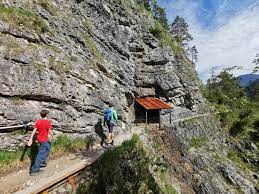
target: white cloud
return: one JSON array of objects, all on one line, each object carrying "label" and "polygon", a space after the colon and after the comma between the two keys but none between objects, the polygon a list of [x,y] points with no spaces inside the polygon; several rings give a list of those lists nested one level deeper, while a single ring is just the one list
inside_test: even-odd
[{"label": "white cloud", "polygon": [[[225,7],[231,5],[223,4],[216,10],[215,18],[216,25],[220,24],[216,29],[208,30],[204,29],[197,18],[198,9],[200,9],[198,1],[182,0],[177,0],[175,1],[166,1],[162,2],[162,6],[166,7],[170,21],[176,15],[180,15],[186,19],[190,27],[190,31],[194,38],[193,44],[196,45],[199,52],[199,60],[196,68],[202,81],[210,77],[211,67],[217,66],[221,68],[239,65],[244,67],[244,69],[252,69],[253,67],[252,61],[258,51],[259,53],[259,0],[248,8],[244,9],[241,6],[232,17],[227,10],[232,8]],[[250,73],[251,71],[245,71],[243,70],[234,72],[235,75]],[[210,10],[203,10],[204,12]]]},{"label": "white cloud", "polygon": [[[194,44],[196,44],[199,51],[199,61],[197,67],[197,69],[202,79],[208,78],[211,68],[216,65],[220,65],[222,67],[226,67],[233,66],[237,65],[242,66],[246,69],[253,69],[252,59],[256,56],[255,55],[259,50],[259,26],[258,22],[259,14],[259,6],[258,6],[242,11],[240,14],[233,17],[225,24],[214,31],[205,31],[200,28],[194,27],[196,26],[191,26],[191,30],[195,39],[194,40]],[[235,74],[241,74],[250,72],[252,71],[236,71]]]}]

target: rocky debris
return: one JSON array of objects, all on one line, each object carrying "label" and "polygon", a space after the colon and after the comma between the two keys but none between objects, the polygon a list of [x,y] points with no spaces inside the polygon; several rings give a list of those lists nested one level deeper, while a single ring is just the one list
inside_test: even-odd
[{"label": "rocky debris", "polygon": [[241,189],[244,193],[248,194],[252,194],[257,192],[256,191],[253,183],[246,179],[240,174],[243,174],[239,172],[233,167],[228,164],[221,164],[219,167],[220,171],[221,171],[223,176],[230,184],[235,186]]}]

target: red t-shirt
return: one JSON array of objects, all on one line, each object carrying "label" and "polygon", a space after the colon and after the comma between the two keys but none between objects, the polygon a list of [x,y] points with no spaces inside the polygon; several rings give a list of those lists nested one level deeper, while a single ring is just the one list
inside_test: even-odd
[{"label": "red t-shirt", "polygon": [[48,133],[51,128],[51,124],[49,120],[43,119],[39,119],[41,120],[37,120],[34,127],[37,128],[38,133],[37,135],[37,139],[39,143],[46,142],[48,141]]}]

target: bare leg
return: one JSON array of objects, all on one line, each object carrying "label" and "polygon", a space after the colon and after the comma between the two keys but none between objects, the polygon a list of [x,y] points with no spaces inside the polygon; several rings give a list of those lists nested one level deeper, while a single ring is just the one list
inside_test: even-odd
[{"label": "bare leg", "polygon": [[108,143],[112,143],[112,133],[109,133],[108,136]]},{"label": "bare leg", "polygon": [[108,137],[108,142],[109,144],[113,143],[112,135],[113,131],[114,124],[111,122],[109,123],[108,124],[108,128],[109,132]]}]

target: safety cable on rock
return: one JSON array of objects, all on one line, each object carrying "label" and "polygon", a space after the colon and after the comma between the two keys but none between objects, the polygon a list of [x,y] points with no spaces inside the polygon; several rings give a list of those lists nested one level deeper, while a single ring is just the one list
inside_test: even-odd
[{"label": "safety cable on rock", "polygon": [[[24,129],[33,127],[34,124],[30,122],[30,123],[18,125],[10,126],[0,127],[0,132],[3,131],[13,129]],[[53,127],[60,127],[60,125],[52,124]]]}]

